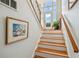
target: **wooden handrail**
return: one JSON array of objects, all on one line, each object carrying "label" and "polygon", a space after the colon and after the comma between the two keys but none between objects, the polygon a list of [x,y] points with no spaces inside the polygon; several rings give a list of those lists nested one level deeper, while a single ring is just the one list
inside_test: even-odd
[{"label": "wooden handrail", "polygon": [[[34,17],[36,17],[38,22],[39,22],[40,28],[42,29],[43,28],[41,24],[41,11],[39,7],[40,6],[37,6],[38,8],[40,16],[40,20],[35,9],[33,4],[31,0],[25,0],[27,1],[29,6],[31,10],[34,15]],[[37,5],[38,5],[37,1],[36,0]],[[32,8],[31,9],[31,7],[32,7]],[[32,9],[33,9],[33,10],[32,11]],[[34,13],[35,13],[36,14],[34,14]]]},{"label": "wooden handrail", "polygon": [[61,22],[63,20],[65,26],[67,31],[67,33],[70,39],[74,52],[78,52],[78,50],[79,52],[78,47],[76,43],[75,40],[72,35],[72,33],[71,33],[67,24],[62,14],[61,16]]}]

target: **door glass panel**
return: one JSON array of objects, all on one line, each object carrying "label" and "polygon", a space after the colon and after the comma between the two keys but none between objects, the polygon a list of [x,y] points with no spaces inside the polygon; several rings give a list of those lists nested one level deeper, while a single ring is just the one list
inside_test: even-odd
[{"label": "door glass panel", "polygon": [[50,27],[51,25],[51,17],[52,19],[50,12],[49,14],[45,14],[45,19],[46,27]]}]

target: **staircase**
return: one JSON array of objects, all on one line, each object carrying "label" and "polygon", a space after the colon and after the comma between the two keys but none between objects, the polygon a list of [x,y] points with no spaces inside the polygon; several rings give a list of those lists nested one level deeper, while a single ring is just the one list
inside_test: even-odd
[{"label": "staircase", "polygon": [[34,58],[67,58],[68,56],[66,48],[64,39],[63,34],[61,30],[55,30],[51,31],[53,30],[50,31],[46,30],[47,31],[42,31],[42,38],[41,36],[40,41],[37,48],[35,52],[35,54]]}]

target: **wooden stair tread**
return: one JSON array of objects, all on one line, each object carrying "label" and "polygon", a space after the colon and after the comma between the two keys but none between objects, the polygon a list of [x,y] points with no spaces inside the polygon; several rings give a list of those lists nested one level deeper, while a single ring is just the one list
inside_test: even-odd
[{"label": "wooden stair tread", "polygon": [[52,46],[57,46],[62,47],[66,47],[65,44],[66,43],[60,43],[50,42],[44,41],[40,41],[39,44],[47,45]]},{"label": "wooden stair tread", "polygon": [[43,35],[44,34],[63,34],[61,30],[55,30],[51,31],[41,31]]},{"label": "wooden stair tread", "polygon": [[59,40],[63,40],[65,38],[63,37],[54,37],[50,38],[52,37],[43,36],[39,39],[50,39],[55,40],[53,39]]},{"label": "wooden stair tread", "polygon": [[44,30],[41,32],[48,32],[46,31],[53,32],[62,32],[62,30]]},{"label": "wooden stair tread", "polygon": [[41,56],[36,55],[35,54],[34,58],[46,58]]},{"label": "wooden stair tread", "polygon": [[44,48],[38,47],[36,51],[37,52],[49,54],[54,55],[65,57],[69,57],[68,56],[66,51],[61,51],[53,49]]}]

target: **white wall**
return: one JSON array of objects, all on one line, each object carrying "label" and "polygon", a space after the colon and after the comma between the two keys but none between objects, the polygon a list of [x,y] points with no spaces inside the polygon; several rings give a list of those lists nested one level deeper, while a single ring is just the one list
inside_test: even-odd
[{"label": "white wall", "polygon": [[[68,21],[69,25],[68,25],[70,28],[73,35],[78,46],[79,48],[79,0],[78,1],[77,3],[72,9],[68,10],[68,0],[62,0],[63,4],[62,2],[62,7],[63,13],[62,11],[63,15],[67,16],[65,18],[66,21]],[[68,48],[68,52],[70,57],[79,57],[79,53],[74,53],[72,48],[70,44],[68,39],[66,39],[67,42],[66,43]]]},{"label": "white wall", "polygon": [[57,20],[59,20],[59,18],[62,12],[62,0],[57,0]]},{"label": "white wall", "polygon": [[[39,40],[40,36],[40,26],[39,28],[37,21],[36,23],[36,18],[34,18],[34,17],[27,2],[27,0],[15,0],[17,1],[17,5],[18,5],[17,11],[15,11],[0,4],[0,55],[1,59],[3,56],[4,58],[7,57],[20,57],[18,58],[22,57],[25,58],[23,57],[31,58],[32,57],[34,52],[33,51],[35,48],[37,44],[35,43]],[[29,22],[29,34],[28,39],[23,40],[9,45],[5,45],[5,38],[6,40],[5,36],[6,32],[4,31],[6,30],[5,25],[6,27],[5,20],[6,16],[14,17],[15,18],[25,20]]]}]

